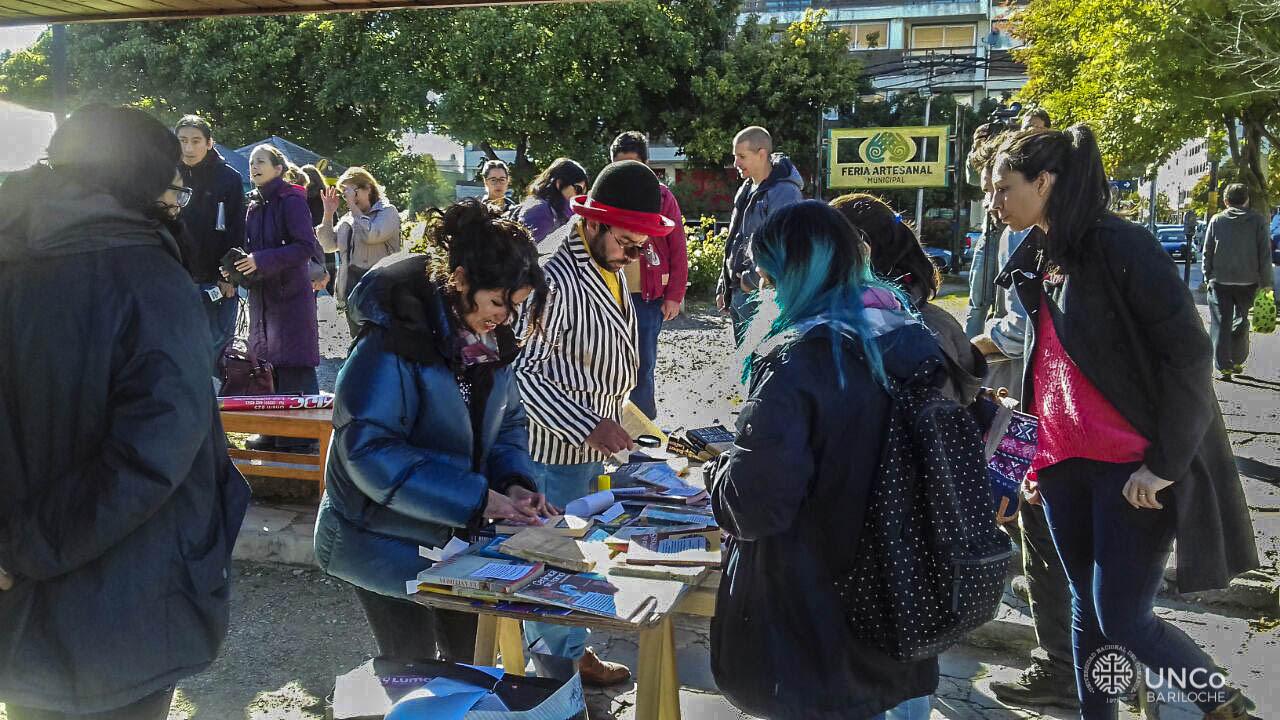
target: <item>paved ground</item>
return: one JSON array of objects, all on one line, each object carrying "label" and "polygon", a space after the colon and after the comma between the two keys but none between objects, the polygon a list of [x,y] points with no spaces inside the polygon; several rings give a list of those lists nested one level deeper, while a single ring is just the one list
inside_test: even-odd
[{"label": "paved ground", "polygon": [[[236,556],[273,559],[272,563],[238,561],[232,628],[222,655],[211,669],[182,683],[172,718],[284,720],[321,718],[335,676],[365,661],[374,651],[372,640],[350,590],[309,568],[310,488],[265,487],[292,500],[254,508]],[[1259,477],[1272,476],[1272,482],[1245,477],[1245,485],[1265,562],[1273,573],[1280,562],[1280,494],[1274,478],[1280,459],[1280,334],[1257,339],[1248,375],[1233,383],[1214,382],[1238,454]],[[686,314],[663,332],[659,363],[660,425],[671,430],[716,422],[730,423],[736,402],[738,368],[727,359],[732,351],[725,322],[705,304],[691,304]],[[1037,712],[1004,708],[989,695],[992,680],[1014,677],[1026,663],[1033,638],[1021,602],[1011,596],[999,622],[988,626],[973,640],[985,647],[960,647],[943,656],[943,681],[935,698],[933,717],[958,719],[1069,718],[1064,711]],[[1205,645],[1262,706],[1262,718],[1280,708],[1280,649],[1275,612],[1219,607],[1165,596],[1160,611]],[[686,719],[744,718],[717,693],[708,665],[708,633],[705,621],[682,619],[677,635],[682,707]],[[345,324],[334,315],[331,300],[322,301],[322,387],[331,388],[348,342]],[[588,700],[597,716],[609,711],[621,720],[634,717],[634,685],[625,685],[606,693],[593,693]],[[637,650],[634,638],[597,632],[591,641],[604,656],[634,665]],[[963,313],[964,297],[953,293],[939,302],[956,315]],[[1254,596],[1275,605],[1275,588],[1263,583]],[[1199,716],[1169,708],[1161,717],[1179,719]]]}]

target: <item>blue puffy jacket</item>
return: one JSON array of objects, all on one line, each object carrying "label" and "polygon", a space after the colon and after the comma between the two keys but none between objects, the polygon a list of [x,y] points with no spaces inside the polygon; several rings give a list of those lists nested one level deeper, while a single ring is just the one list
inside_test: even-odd
[{"label": "blue puffy jacket", "polygon": [[338,376],[334,409],[334,432],[314,540],[318,563],[327,573],[371,591],[391,596],[405,596],[405,583],[431,564],[419,555],[418,546],[440,547],[458,530],[479,524],[490,488],[503,493],[515,482],[533,490],[534,469],[529,457],[526,414],[509,363],[516,351],[509,327],[499,328],[500,363],[494,363],[487,400],[473,390],[473,401],[485,403],[478,439],[456,378],[451,326],[443,299],[425,278],[425,255],[395,255],[384,260],[364,276],[351,295],[348,311],[362,328],[360,337]]}]

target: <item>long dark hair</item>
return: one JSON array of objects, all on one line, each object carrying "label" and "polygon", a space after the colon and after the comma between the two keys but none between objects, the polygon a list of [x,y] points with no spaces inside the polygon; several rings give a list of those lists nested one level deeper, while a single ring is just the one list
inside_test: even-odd
[{"label": "long dark hair", "polygon": [[871,250],[871,266],[877,275],[902,287],[914,297],[927,301],[935,298],[941,280],[936,268],[927,255],[910,226],[883,200],[870,194],[858,193],[841,196],[831,202],[831,206],[841,212],[853,225],[864,233]]},{"label": "long dark hair", "polygon": [[583,166],[571,159],[562,157],[557,159],[531,182],[527,189],[527,197],[540,199],[551,203],[552,207],[558,210],[564,202],[561,193],[564,187],[588,182],[588,176]]},{"label": "long dark hair", "polygon": [[[513,319],[517,316],[517,309],[511,301],[512,295],[524,287],[533,288],[527,304],[529,335],[538,331],[546,300],[547,284],[544,272],[538,262],[538,254],[527,229],[521,224],[502,218],[478,198],[467,198],[451,205],[443,211],[435,210],[436,216],[430,224],[429,239],[438,251],[428,267],[428,277],[444,291],[459,297],[462,311],[469,312],[475,308],[475,293],[481,290],[505,290],[508,311]],[[460,267],[465,271],[469,290],[466,296],[459,296],[453,284],[453,272]]]},{"label": "long dark hair", "polygon": [[1029,181],[1033,181],[1043,172],[1052,173],[1055,177],[1045,209],[1048,231],[1045,249],[1048,260],[1069,272],[1083,256],[1082,241],[1090,229],[1109,212],[1110,188],[1093,131],[1085,124],[1075,124],[1063,131],[1036,129],[1023,130],[1013,134],[1002,144],[996,156],[994,165],[1021,173]]},{"label": "long dark hair", "polygon": [[105,191],[128,209],[151,213],[157,199],[174,180],[181,154],[180,144],[176,136],[162,123],[139,109],[95,104],[79,109],[60,125],[51,138],[47,149],[48,165],[59,176],[95,191]]}]

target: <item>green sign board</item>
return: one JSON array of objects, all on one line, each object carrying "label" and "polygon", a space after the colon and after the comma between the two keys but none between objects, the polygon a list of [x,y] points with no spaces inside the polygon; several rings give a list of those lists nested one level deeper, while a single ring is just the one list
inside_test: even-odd
[{"label": "green sign board", "polygon": [[867,128],[839,129],[830,131],[828,167],[828,188],[901,188],[944,187],[948,184],[947,159],[947,126],[927,127]]}]

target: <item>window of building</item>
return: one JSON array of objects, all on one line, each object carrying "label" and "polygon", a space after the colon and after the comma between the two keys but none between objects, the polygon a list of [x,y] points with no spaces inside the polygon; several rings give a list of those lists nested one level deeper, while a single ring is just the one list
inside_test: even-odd
[{"label": "window of building", "polygon": [[963,25],[919,25],[911,27],[911,41],[910,48],[915,49],[940,49],[971,48],[976,46],[976,24],[967,24]]},{"label": "window of building", "polygon": [[850,50],[882,49],[888,47],[889,26],[887,22],[863,22],[844,25],[843,29],[848,33],[850,40]]}]

